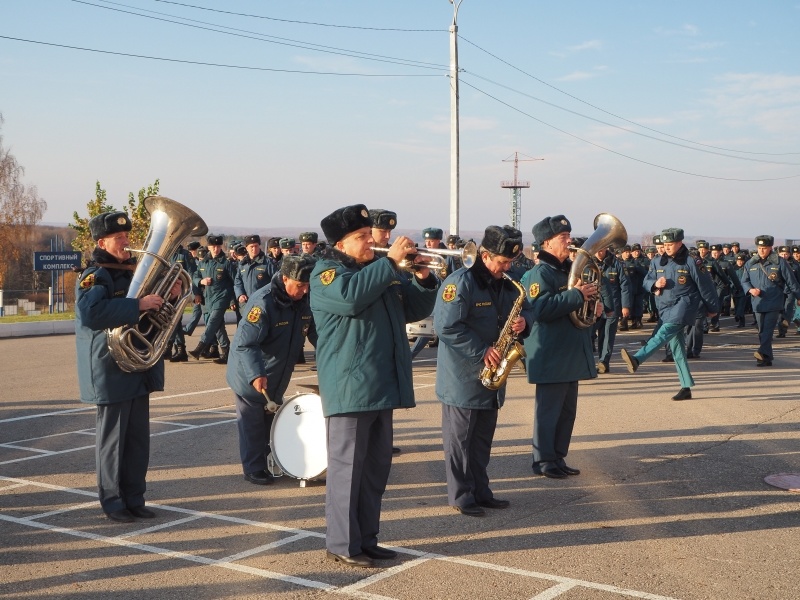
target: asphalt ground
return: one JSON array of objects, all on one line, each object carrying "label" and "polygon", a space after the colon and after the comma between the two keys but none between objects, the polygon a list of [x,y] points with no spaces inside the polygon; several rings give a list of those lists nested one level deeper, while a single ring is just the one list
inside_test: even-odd
[{"label": "asphalt ground", "polygon": [[[519,368],[509,378],[506,406],[501,410],[489,469],[495,496],[510,500],[512,507],[477,518],[460,515],[447,506],[440,429],[440,408],[435,396],[435,349],[425,349],[414,364],[417,407],[395,413],[395,445],[399,447],[383,503],[381,543],[399,550],[399,557],[378,569],[350,569],[324,560],[324,481],[303,486],[287,475],[268,487],[252,485],[242,478],[232,397],[224,381],[224,367],[205,361],[167,365],[167,390],[151,397],[152,444],[147,499],[158,518],[119,525],[103,517],[96,499],[93,408],[78,402],[74,335],[0,339],[0,598],[129,599],[304,598],[459,599],[470,598],[560,600],[759,598],[800,598],[800,562],[796,548],[800,533],[799,495],[765,484],[765,475],[800,471],[799,334],[776,340],[774,366],[755,368],[756,328],[734,329],[732,319],[722,318],[722,332],[708,335],[701,358],[690,362],[697,383],[692,401],[671,402],[679,387],[674,365],[661,363],[662,352],[628,375],[617,351],[623,346],[635,352],[650,329],[620,333],[610,373],[580,384],[578,417],[568,462],[583,474],[560,481],[531,475],[532,388]],[[310,363],[298,366],[288,395],[309,392],[301,385],[317,383]],[[317,453],[323,440],[308,440],[302,449]]]}]

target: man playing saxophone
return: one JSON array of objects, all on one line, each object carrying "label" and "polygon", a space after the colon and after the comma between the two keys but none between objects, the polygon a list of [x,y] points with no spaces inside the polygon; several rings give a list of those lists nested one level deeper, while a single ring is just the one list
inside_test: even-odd
[{"label": "man playing saxophone", "polygon": [[533,432],[533,474],[558,479],[581,473],[578,469],[567,466],[565,460],[569,447],[577,409],[578,381],[597,377],[591,342],[591,327],[579,328],[571,321],[570,314],[582,308],[585,302],[597,296],[597,284],[576,282],[570,288],[569,279],[572,263],[569,259],[571,223],[562,215],[545,218],[533,227],[534,238],[541,244],[538,264],[523,276],[522,283],[527,292],[532,309],[534,324],[530,335],[525,341],[528,382],[536,384],[535,409]]},{"label": "man playing saxophone", "polygon": [[[490,226],[486,230],[479,251],[479,257],[471,267],[458,269],[443,282],[434,310],[434,327],[440,338],[436,387],[436,394],[442,405],[442,430],[449,505],[462,514],[470,516],[484,516],[484,508],[500,509],[509,507],[509,501],[495,498],[489,484],[487,469],[499,411],[505,399],[505,384],[490,389],[481,382],[479,376],[484,368],[496,369],[504,358],[495,346],[506,327],[522,338],[530,331],[532,323],[529,305],[510,278],[504,277],[523,244],[519,232],[509,227]],[[516,318],[511,314],[516,305],[520,306]]]}]

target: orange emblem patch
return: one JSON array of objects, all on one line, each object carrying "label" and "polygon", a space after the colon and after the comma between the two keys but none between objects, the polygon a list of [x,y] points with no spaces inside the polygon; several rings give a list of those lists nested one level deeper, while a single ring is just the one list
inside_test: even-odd
[{"label": "orange emblem patch", "polygon": [[254,324],[258,322],[260,318],[262,310],[259,306],[254,306],[249,312],[247,316],[247,321]]},{"label": "orange emblem patch", "polygon": [[452,283],[445,286],[443,290],[442,297],[443,301],[448,302],[453,301],[456,297],[456,285]]},{"label": "orange emblem patch", "polygon": [[539,283],[532,283],[529,288],[529,297],[532,298],[536,298],[539,294],[540,288]]},{"label": "orange emblem patch", "polygon": [[335,269],[329,269],[320,274],[320,280],[322,284],[327,286],[334,280],[335,276]]},{"label": "orange emblem patch", "polygon": [[93,287],[95,279],[94,274],[88,274],[80,283],[80,289],[87,289]]}]

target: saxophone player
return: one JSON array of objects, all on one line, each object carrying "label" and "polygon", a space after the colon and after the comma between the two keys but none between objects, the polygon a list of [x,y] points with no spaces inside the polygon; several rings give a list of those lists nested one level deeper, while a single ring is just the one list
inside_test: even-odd
[{"label": "saxophone player", "polygon": [[[505,385],[490,390],[481,383],[479,376],[484,367],[497,368],[503,358],[495,344],[506,327],[522,338],[528,334],[532,324],[528,302],[506,274],[523,243],[518,231],[510,227],[488,226],[479,250],[479,257],[471,267],[458,269],[443,282],[434,310],[434,327],[440,339],[436,385],[436,395],[442,405],[442,430],[449,505],[462,514],[469,516],[483,516],[486,508],[501,509],[509,507],[509,501],[495,498],[489,484],[487,469],[499,410],[504,403]],[[514,307],[519,307],[517,316],[513,317]]]},{"label": "saxophone player", "polygon": [[523,276],[522,285],[526,289],[533,313],[534,323],[530,336],[524,341],[528,382],[536,384],[534,425],[533,430],[533,474],[558,479],[580,474],[580,470],[567,466],[565,459],[568,452],[577,410],[578,381],[597,377],[591,342],[591,328],[580,329],[571,323],[570,314],[599,293],[596,285],[576,283],[573,288],[568,289],[568,281],[572,263],[569,259],[571,224],[563,215],[545,218],[533,227],[534,238],[541,244],[538,264]]}]

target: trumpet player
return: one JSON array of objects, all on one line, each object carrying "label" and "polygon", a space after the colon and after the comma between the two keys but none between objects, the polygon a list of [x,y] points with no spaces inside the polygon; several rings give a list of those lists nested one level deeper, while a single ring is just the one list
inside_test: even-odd
[{"label": "trumpet player", "polygon": [[[479,377],[484,367],[497,368],[504,358],[494,345],[507,325],[520,337],[527,335],[532,324],[529,307],[516,286],[506,274],[523,243],[517,232],[510,227],[488,226],[485,231],[477,259],[471,267],[457,270],[445,279],[434,309],[434,327],[440,338],[436,384],[436,395],[442,406],[442,431],[449,505],[463,515],[478,517],[485,515],[485,509],[506,509],[510,501],[495,498],[490,486],[487,471],[499,411],[505,400],[505,384],[495,389],[485,388]],[[512,310],[521,298],[522,310],[513,318]]]},{"label": "trumpet player", "polygon": [[584,306],[584,302],[596,298],[599,292],[596,284],[576,282],[572,288],[568,288],[572,263],[569,259],[571,225],[564,215],[545,218],[533,227],[533,234],[540,246],[537,265],[523,276],[522,283],[532,307],[534,324],[530,335],[525,341],[528,382],[536,384],[533,433],[533,474],[555,479],[580,474],[580,470],[567,465],[565,461],[569,448],[577,410],[578,381],[597,377],[591,342],[591,328],[578,328],[571,321],[570,314]]}]

